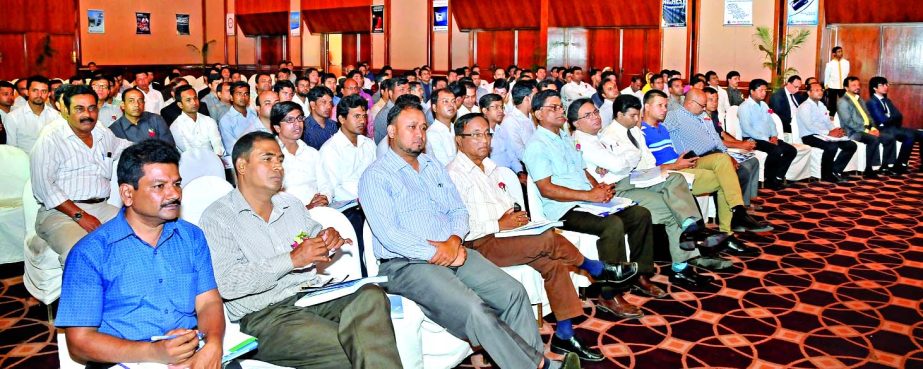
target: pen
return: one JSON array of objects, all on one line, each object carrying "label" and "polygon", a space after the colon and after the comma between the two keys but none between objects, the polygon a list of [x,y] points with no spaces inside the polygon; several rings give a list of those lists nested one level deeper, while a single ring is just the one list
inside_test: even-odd
[{"label": "pen", "polygon": [[[157,336],[153,336],[150,338],[151,342],[155,342],[163,340],[169,340],[174,339],[183,334],[175,334],[173,335]],[[204,340],[204,334],[200,333],[202,332],[197,332],[197,335],[200,340]]]}]

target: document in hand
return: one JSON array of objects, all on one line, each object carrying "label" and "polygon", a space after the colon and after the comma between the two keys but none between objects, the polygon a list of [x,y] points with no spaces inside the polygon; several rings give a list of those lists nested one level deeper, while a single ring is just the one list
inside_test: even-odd
[{"label": "document in hand", "polygon": [[841,137],[834,137],[827,135],[815,135],[819,138],[824,141],[831,142],[845,141],[849,141],[850,139],[851,138],[845,136]]},{"label": "document in hand", "polygon": [[357,199],[351,199],[353,200],[336,201],[329,203],[329,207],[341,212],[359,205]]},{"label": "document in hand", "polygon": [[345,282],[332,284],[317,288],[306,289],[307,293],[296,302],[295,305],[301,307],[311,306],[336,299],[353,293],[366,284],[387,282],[388,278],[384,276],[371,277],[353,280]]},{"label": "document in hand", "polygon": [[610,202],[604,203],[582,203],[573,210],[589,213],[603,217],[620,212],[628,207],[637,204],[632,200],[627,198],[617,197],[613,197]]},{"label": "document in hand", "polygon": [[[222,363],[226,363],[243,355],[257,349],[258,345],[258,340],[254,337],[241,332],[237,329],[227,329],[223,341],[223,352]],[[122,363],[111,367],[114,369],[121,369],[125,368],[132,369],[166,369],[169,367],[165,364],[155,363]]]},{"label": "document in hand", "polygon": [[493,235],[497,238],[520,236],[538,235],[551,228],[556,227],[563,226],[563,222],[559,221],[550,221],[547,220],[543,221],[533,221],[523,226],[513,229],[500,231]]},{"label": "document in hand", "polygon": [[630,184],[638,188],[646,188],[664,182],[665,179],[660,168],[658,166],[643,170],[635,170],[630,173],[629,178]]}]

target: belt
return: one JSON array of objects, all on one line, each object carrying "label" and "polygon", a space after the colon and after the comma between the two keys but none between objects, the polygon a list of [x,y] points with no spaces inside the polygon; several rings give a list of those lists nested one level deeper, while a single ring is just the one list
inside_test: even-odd
[{"label": "belt", "polygon": [[108,196],[107,198],[94,198],[83,200],[74,200],[71,202],[82,204],[96,204],[104,202],[108,200]]}]

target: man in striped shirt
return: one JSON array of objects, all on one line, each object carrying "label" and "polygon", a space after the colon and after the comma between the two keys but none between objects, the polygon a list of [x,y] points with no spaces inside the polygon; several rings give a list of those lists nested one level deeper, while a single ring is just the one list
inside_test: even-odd
[{"label": "man in striped shirt", "polygon": [[63,95],[63,111],[67,124],[53,123],[39,136],[30,159],[32,187],[36,198],[41,206],[36,219],[36,232],[60,257],[62,264],[73,245],[88,233],[94,230],[117,214],[118,209],[106,202],[111,192],[110,180],[113,174],[113,163],[131,142],[118,138],[108,129],[97,124],[98,113],[97,96],[90,86],[68,86]]}]

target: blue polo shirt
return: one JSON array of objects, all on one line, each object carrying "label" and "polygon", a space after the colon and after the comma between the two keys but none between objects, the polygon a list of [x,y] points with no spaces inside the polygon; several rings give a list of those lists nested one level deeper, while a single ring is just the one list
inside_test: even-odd
[{"label": "blue polo shirt", "polygon": [[[566,134],[563,127],[558,135],[543,127],[539,126],[525,147],[523,161],[533,181],[537,181],[550,177],[552,184],[576,190],[586,191],[593,189],[585,174],[585,163],[580,152],[576,148],[570,136]],[[577,206],[581,202],[560,202],[542,197],[542,207],[545,217],[550,220],[558,220],[571,209]]]},{"label": "blue polo shirt", "polygon": [[679,157],[674,148],[669,131],[665,125],[661,123],[656,127],[650,125],[646,122],[641,122],[641,129],[644,135],[648,147],[655,158],[657,167],[658,166],[675,162]]},{"label": "blue polo shirt", "polygon": [[124,207],[117,216],[80,240],[71,250],[65,264],[59,308],[55,323],[57,327],[98,327],[99,332],[127,340],[143,341],[177,328],[193,328],[197,326],[195,300],[197,295],[217,288],[213,273],[211,259],[204,234],[198,227],[182,220],[166,222],[155,248],[136,236],[126,220]]}]

